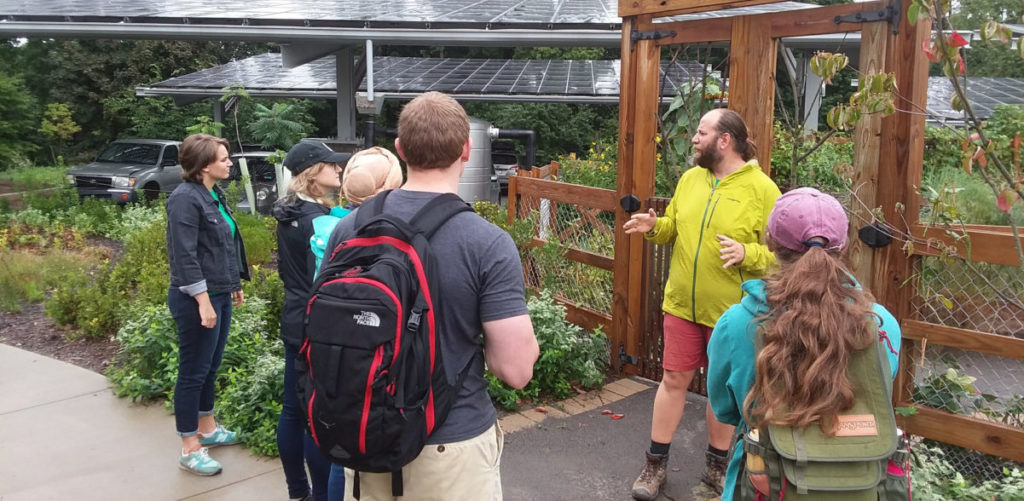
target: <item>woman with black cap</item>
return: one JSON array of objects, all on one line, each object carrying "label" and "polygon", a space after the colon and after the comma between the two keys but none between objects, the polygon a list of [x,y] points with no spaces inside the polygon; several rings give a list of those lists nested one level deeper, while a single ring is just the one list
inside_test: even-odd
[{"label": "woman with black cap", "polygon": [[[321,454],[306,431],[301,407],[296,394],[297,373],[295,362],[302,336],[304,307],[310,296],[316,261],[309,247],[309,240],[313,232],[312,219],[329,213],[341,184],[340,177],[341,165],[348,159],[349,154],[335,152],[322,143],[300,142],[291,148],[284,161],[284,165],[292,175],[287,194],[275,203],[272,214],[278,221],[277,232],[279,271],[285,290],[281,322],[281,336],[285,349],[284,395],[277,433],[278,446],[290,499],[299,500],[307,499],[326,500],[330,464]],[[307,464],[312,483],[312,494],[306,473]]]}]

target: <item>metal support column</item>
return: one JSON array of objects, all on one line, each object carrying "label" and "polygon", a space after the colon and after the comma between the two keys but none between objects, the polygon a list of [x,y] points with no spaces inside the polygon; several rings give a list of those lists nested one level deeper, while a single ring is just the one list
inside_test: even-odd
[{"label": "metal support column", "polygon": [[354,76],[354,62],[353,49],[349,47],[336,52],[337,84],[337,139],[344,142],[356,140],[356,115],[355,98],[356,84]]}]

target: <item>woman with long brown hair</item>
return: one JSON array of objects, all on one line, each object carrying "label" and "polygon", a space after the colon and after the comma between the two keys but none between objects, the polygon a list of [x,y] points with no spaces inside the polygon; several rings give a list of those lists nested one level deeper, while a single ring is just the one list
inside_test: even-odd
[{"label": "woman with long brown hair", "polygon": [[[798,188],[779,197],[768,219],[767,244],[776,256],[780,269],[763,280],[749,280],[742,285],[747,295],[723,314],[717,323],[708,348],[709,368],[707,383],[709,403],[718,419],[743,429],[771,424],[802,428],[820,425],[823,435],[835,436],[839,413],[850,409],[854,402],[853,384],[846,370],[854,353],[873,347],[876,342],[884,343],[892,376],[896,373],[901,336],[897,320],[857,283],[840,259],[847,242],[848,220],[841,204],[835,198],[811,188]],[[722,501],[733,500],[744,442],[739,439],[727,472]],[[755,348],[755,335],[760,335],[764,345],[758,353]]]}]

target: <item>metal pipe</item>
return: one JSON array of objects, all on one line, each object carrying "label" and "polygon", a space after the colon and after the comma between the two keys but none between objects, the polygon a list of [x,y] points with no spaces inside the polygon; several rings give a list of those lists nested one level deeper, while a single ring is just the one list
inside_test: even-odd
[{"label": "metal pipe", "polygon": [[183,24],[120,23],[108,22],[42,22],[7,20],[0,22],[0,38],[26,37],[31,38],[96,38],[271,42],[284,43],[293,42],[360,43],[370,38],[380,43],[391,45],[447,45],[487,47],[538,46],[578,47],[583,46],[616,47],[621,46],[621,34],[619,25],[609,25],[609,29],[493,29],[489,30],[460,28],[454,29],[372,28],[254,26]]},{"label": "metal pipe", "polygon": [[526,155],[525,162],[526,166],[519,166],[528,171],[532,169],[535,161],[538,136],[537,132],[533,130],[519,129],[495,128],[491,127],[490,134],[491,138],[506,139],[516,139],[524,142]]}]

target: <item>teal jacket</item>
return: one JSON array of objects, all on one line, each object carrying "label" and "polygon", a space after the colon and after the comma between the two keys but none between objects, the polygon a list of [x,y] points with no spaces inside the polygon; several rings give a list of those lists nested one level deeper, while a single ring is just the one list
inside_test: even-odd
[{"label": "teal jacket", "polygon": [[[768,312],[764,283],[761,279],[743,282],[742,287],[746,294],[739,304],[734,305],[723,314],[716,324],[708,346],[709,365],[707,379],[707,389],[709,402],[716,417],[720,422],[744,428],[743,403],[754,381],[755,369],[754,335],[757,324],[754,318]],[[898,367],[898,354],[901,343],[901,331],[898,323],[891,313],[882,306],[875,303],[874,311],[881,319],[880,330],[885,332],[893,350],[886,349],[894,378]],[[738,440],[727,471],[726,480],[721,501],[732,501],[740,462],[743,454],[742,440]]]},{"label": "teal jacket", "polygon": [[[352,212],[350,208],[334,207],[329,214],[317,217],[312,221],[314,232],[310,239],[310,247],[315,260],[315,270],[319,270],[321,262],[325,253],[327,243],[335,227],[340,220]],[[315,278],[316,272],[313,273]]]}]

